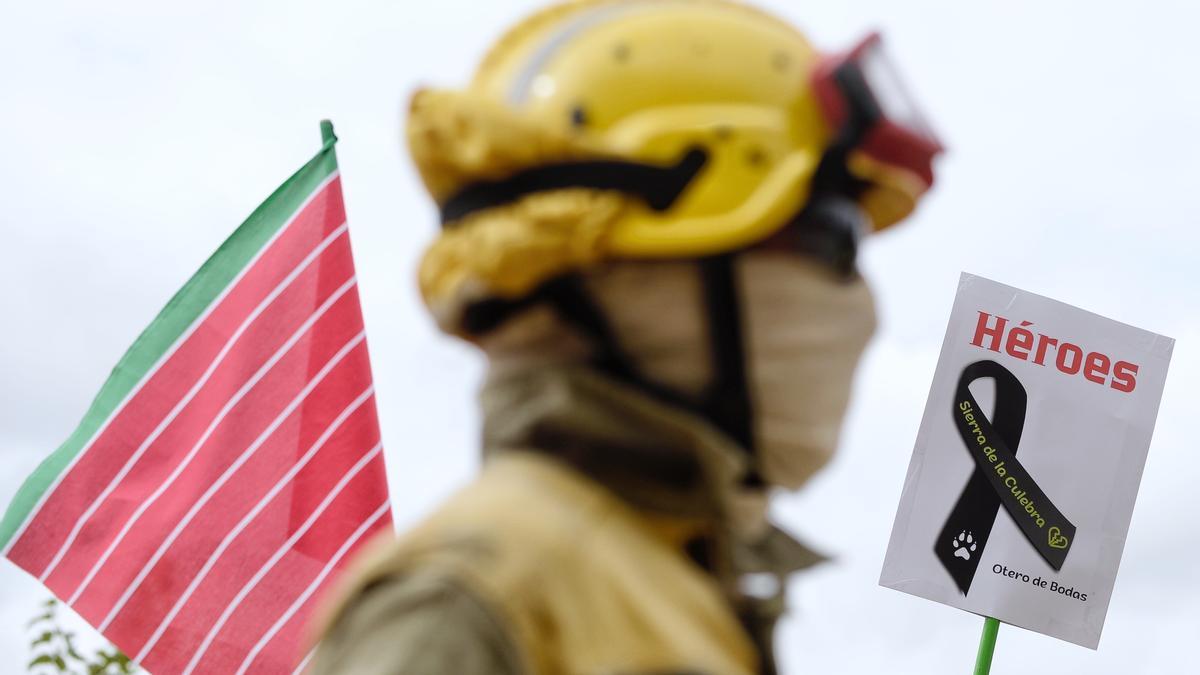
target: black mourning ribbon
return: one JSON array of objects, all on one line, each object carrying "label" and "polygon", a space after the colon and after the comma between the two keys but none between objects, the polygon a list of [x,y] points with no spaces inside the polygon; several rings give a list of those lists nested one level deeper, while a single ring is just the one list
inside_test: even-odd
[{"label": "black mourning ribbon", "polygon": [[[964,595],[968,592],[1001,504],[1005,507],[1028,541],[1055,570],[1060,570],[1074,541],[1076,528],[1058,509],[1015,457],[1024,425],[1028,396],[1022,384],[1009,370],[994,361],[984,360],[967,365],[959,378],[952,413],[955,426],[975,464],[975,468],[934,544],[934,552]],[[967,387],[981,378],[993,378],[996,386],[994,416],[989,420]],[[970,534],[970,541],[963,537],[964,533]]]}]

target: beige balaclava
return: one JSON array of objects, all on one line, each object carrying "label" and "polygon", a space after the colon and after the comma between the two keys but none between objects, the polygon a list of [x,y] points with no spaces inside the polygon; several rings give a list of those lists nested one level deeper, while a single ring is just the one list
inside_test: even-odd
[{"label": "beige balaclava", "polygon": [[[829,460],[836,447],[856,365],[875,326],[873,301],[867,285],[859,276],[847,281],[814,260],[790,252],[752,251],[739,255],[737,268],[754,433],[762,475],[770,485],[793,489],[799,487]],[[700,396],[711,376],[707,320],[698,265],[693,262],[613,262],[585,273],[588,290],[610,323],[620,347],[644,378],[686,396]],[[562,325],[548,308],[542,307],[523,313],[480,341],[495,371],[536,367],[555,362],[576,362],[587,358],[587,345]]]}]

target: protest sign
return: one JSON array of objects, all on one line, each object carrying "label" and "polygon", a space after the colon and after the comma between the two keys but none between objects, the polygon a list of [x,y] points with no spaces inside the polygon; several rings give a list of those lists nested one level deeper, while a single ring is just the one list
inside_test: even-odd
[{"label": "protest sign", "polygon": [[1098,645],[1149,447],[1174,341],[1057,301],[963,273],[915,444],[879,584],[1092,648]]}]

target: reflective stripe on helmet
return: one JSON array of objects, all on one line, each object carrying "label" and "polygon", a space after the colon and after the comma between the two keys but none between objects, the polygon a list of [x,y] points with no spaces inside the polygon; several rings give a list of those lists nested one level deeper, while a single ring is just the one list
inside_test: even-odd
[{"label": "reflective stripe on helmet", "polygon": [[613,19],[638,11],[650,9],[646,3],[625,2],[620,4],[595,7],[587,10],[565,22],[542,43],[533,53],[529,60],[514,79],[508,97],[511,104],[518,105],[526,102],[538,75],[561,48],[582,32]]}]

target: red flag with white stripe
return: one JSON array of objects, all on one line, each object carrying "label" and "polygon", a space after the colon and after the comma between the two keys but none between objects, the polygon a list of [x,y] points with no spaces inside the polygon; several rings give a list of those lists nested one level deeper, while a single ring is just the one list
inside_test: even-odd
[{"label": "red flag with white stripe", "polygon": [[323,121],[323,149],[267,199],[180,290],[122,358],[73,434],[26,480],[0,523],[0,551],[42,582],[144,668],[155,673],[291,673],[304,669],[301,629],[321,590],[357,547],[391,523],[374,394],[331,127]]}]

